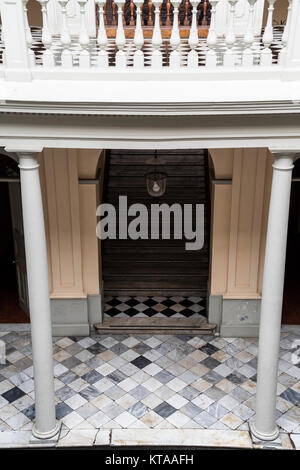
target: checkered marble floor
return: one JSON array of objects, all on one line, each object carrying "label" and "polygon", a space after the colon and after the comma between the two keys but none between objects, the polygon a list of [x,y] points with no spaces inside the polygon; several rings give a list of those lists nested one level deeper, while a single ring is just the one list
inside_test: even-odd
[{"label": "checkered marble floor", "polygon": [[[227,430],[246,430],[254,412],[254,398],[256,383],[257,339],[221,338],[216,336],[150,335],[99,335],[93,332],[90,337],[80,338],[70,337],[54,338],[54,364],[57,418],[61,420],[65,429],[162,428],[210,429]],[[0,431],[30,429],[34,418],[34,389],[30,332],[10,332],[0,331],[0,337],[7,345],[7,363],[0,366]],[[299,329],[292,333],[283,328],[281,342],[277,397],[277,423],[284,432],[300,434],[300,366],[292,363],[292,354],[295,350],[295,341],[300,339]]]},{"label": "checkered marble floor", "polygon": [[206,318],[205,313],[206,299],[199,297],[192,297],[172,296],[164,297],[152,296],[148,297],[130,296],[117,297],[105,297],[105,315],[109,317],[122,318],[153,318],[196,318],[205,322]]}]

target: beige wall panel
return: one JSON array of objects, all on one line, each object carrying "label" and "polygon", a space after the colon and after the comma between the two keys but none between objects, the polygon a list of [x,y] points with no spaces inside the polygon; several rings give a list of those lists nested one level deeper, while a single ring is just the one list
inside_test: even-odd
[{"label": "beige wall panel", "polygon": [[98,250],[98,239],[96,235],[96,224],[97,190],[96,185],[86,184],[83,184],[79,186],[80,213],[81,229],[82,266],[83,272],[83,287],[86,294],[99,294],[99,273]]},{"label": "beige wall panel", "polygon": [[214,177],[217,179],[231,179],[233,171],[233,149],[210,149],[209,152],[211,156],[214,166]]},{"label": "beige wall panel", "polygon": [[227,293],[223,296],[226,298],[259,298],[258,285],[258,275],[260,256],[260,244],[261,238],[264,195],[265,172],[266,166],[266,151],[263,149],[236,149],[234,153],[233,179],[231,213],[229,255]]},{"label": "beige wall panel", "polygon": [[46,149],[44,152],[44,161],[46,180],[46,186],[48,206],[49,237],[52,274],[52,285],[51,298],[77,298],[84,297],[82,278],[82,265],[81,248],[80,225],[79,202],[78,180],[77,157],[76,150],[55,149],[55,150]]},{"label": "beige wall panel", "polygon": [[50,237],[49,225],[48,212],[48,201],[47,192],[46,179],[44,159],[44,152],[40,153],[38,158],[40,165],[40,175],[41,189],[43,205],[44,216],[45,226],[46,241],[47,247],[48,267],[49,285],[49,289],[51,293],[53,289],[52,276],[51,250]]},{"label": "beige wall panel", "polygon": [[102,150],[90,149],[77,149],[78,161],[78,172],[79,178],[86,179],[91,179],[96,177],[99,162],[99,158]]},{"label": "beige wall panel", "polygon": [[227,282],[229,247],[230,223],[231,204],[232,196],[232,189],[230,184],[223,185],[219,184],[214,184],[212,190],[212,203],[213,209],[211,239],[211,295],[222,295],[226,290]]}]

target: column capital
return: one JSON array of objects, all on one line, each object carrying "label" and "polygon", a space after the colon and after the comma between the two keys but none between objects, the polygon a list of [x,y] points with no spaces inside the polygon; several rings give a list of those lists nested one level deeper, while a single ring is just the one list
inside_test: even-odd
[{"label": "column capital", "polygon": [[8,146],[4,148],[6,152],[15,156],[19,164],[19,168],[23,170],[33,170],[40,167],[37,161],[38,154],[42,152],[43,147],[39,146],[34,146],[25,149],[21,147],[10,147]]},{"label": "column capital", "polygon": [[291,150],[277,149],[269,148],[270,151],[274,157],[274,159],[273,168],[279,170],[284,171],[288,171],[293,170],[295,160],[300,157],[300,151],[298,150]]}]

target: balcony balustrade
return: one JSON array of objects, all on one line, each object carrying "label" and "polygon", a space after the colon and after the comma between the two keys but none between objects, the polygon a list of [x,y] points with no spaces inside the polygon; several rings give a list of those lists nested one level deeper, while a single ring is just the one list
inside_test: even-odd
[{"label": "balcony balustrade", "polygon": [[[187,70],[201,73],[204,69],[217,70],[257,69],[261,67],[284,67],[293,63],[299,65],[299,51],[290,43],[298,38],[296,23],[300,16],[299,0],[289,0],[286,25],[274,25],[273,16],[275,0],[267,0],[267,19],[264,27],[262,21],[264,4],[263,0],[181,0],[107,0],[38,0],[41,8],[42,27],[29,26],[27,6],[27,0],[1,0],[1,12],[0,71],[7,80],[22,80],[22,71],[25,82],[28,70],[31,74],[42,71],[59,71],[94,70],[106,72],[135,71],[180,71]],[[70,15],[70,1],[75,13]],[[19,73],[18,79],[14,73]]]}]

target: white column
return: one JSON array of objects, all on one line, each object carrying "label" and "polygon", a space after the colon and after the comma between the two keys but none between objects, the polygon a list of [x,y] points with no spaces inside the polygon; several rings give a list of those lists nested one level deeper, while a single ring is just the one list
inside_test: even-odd
[{"label": "white column", "polygon": [[6,148],[7,151],[16,153],[19,159],[21,186],[23,220],[29,297],[34,375],[35,393],[35,411],[36,417],[32,432],[35,437],[42,439],[50,438],[57,434],[60,427],[56,420],[55,407],[52,338],[52,331],[49,290],[47,255],[43,209],[39,175],[39,165],[37,159],[39,149],[27,151]]},{"label": "white column", "polygon": [[292,172],[294,165],[295,153],[284,152],[280,153],[274,152],[275,156],[273,167],[273,177],[269,213],[265,256],[260,325],[258,360],[258,370],[256,400],[256,415],[255,422],[250,426],[253,435],[262,440],[274,440],[279,436],[275,418],[279,347],[281,327],[282,304],[284,280],[287,236],[289,212]]}]

